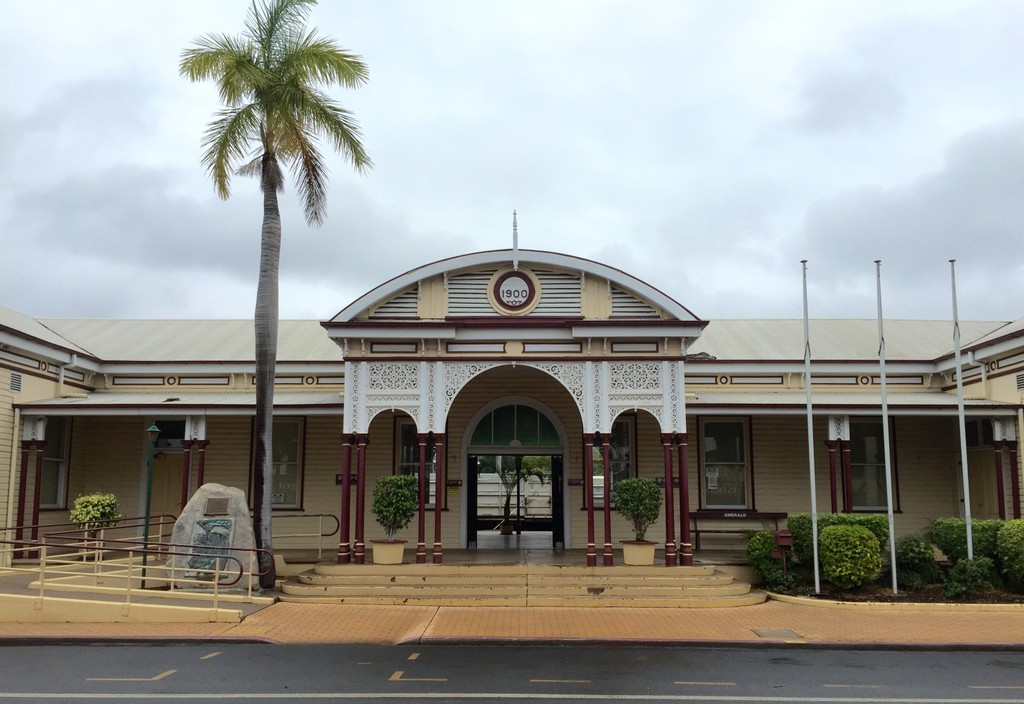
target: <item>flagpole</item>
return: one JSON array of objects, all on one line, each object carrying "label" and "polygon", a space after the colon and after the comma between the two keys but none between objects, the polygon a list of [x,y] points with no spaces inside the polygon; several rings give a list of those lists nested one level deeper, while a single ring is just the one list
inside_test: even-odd
[{"label": "flagpole", "polygon": [[811,351],[809,333],[809,325],[807,283],[807,260],[801,260],[803,275],[803,318],[805,347],[804,355],[806,399],[808,453],[812,527],[813,564],[815,588],[815,593],[820,594],[819,556],[818,535],[818,519],[814,454],[812,393],[811,378]]},{"label": "flagpole", "polygon": [[882,308],[880,260],[875,260],[876,270],[877,302],[879,346],[880,377],[882,410],[883,450],[884,454],[890,555],[890,563],[892,579],[892,590],[894,595],[898,594],[896,563],[896,555],[891,463],[889,421],[887,394],[887,381],[885,367],[885,345]]},{"label": "flagpole", "polygon": [[964,397],[963,393],[961,347],[956,289],[955,268],[955,258],[948,261],[951,266],[951,277],[954,341],[957,393],[962,479],[961,477],[964,502],[964,511],[966,526],[967,556],[969,560],[973,561],[973,542],[971,508],[968,468],[968,460],[966,436]]}]

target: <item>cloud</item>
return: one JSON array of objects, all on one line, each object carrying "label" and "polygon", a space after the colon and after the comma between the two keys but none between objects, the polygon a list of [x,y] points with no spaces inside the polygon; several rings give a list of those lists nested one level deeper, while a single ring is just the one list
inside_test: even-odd
[{"label": "cloud", "polygon": [[1024,182],[1024,120],[975,131],[956,141],[948,150],[941,170],[895,188],[865,187],[847,191],[819,202],[810,209],[803,230],[788,251],[806,251],[809,259],[824,262],[834,289],[832,293],[820,292],[829,307],[840,307],[846,294],[869,299],[874,289],[855,283],[875,259],[881,259],[895,309],[908,316],[945,317],[950,316],[948,259],[957,259],[966,290],[979,295],[968,298],[975,302],[967,317],[980,315],[1013,318],[1021,315],[1019,302],[1024,296],[1020,250],[1024,203],[1019,190]]}]

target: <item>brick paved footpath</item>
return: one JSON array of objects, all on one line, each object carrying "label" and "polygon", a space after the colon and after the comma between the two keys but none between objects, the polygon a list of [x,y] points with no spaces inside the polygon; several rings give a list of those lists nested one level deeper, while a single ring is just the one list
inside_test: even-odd
[{"label": "brick paved footpath", "polygon": [[829,604],[818,601],[774,599],[757,606],[703,609],[536,607],[438,607],[276,603],[256,611],[237,624],[94,623],[0,623],[0,643],[39,638],[59,640],[90,639],[133,640],[261,640],[280,643],[358,643],[529,642],[718,643],[742,645],[787,643],[826,646],[850,644],[884,647],[991,647],[1024,649],[1024,606],[857,604]]}]

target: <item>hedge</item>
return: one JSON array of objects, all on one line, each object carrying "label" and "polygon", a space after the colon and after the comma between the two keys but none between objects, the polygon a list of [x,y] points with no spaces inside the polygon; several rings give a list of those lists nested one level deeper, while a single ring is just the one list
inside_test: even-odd
[{"label": "hedge", "polygon": [[[886,514],[848,513],[818,514],[819,548],[822,531],[827,527],[842,525],[864,527],[874,535],[879,545],[879,554],[888,546],[888,519]],[[813,561],[812,528],[811,514],[807,513],[789,514],[787,521],[787,526],[793,536],[795,557],[801,563],[810,565]]]},{"label": "hedge", "polygon": [[[936,520],[930,533],[930,538],[947,557],[954,564],[967,557],[966,519],[961,518],[941,518]],[[974,557],[986,557],[999,567],[999,557],[997,547],[997,537],[1003,521],[996,519],[972,519],[972,532]]]}]

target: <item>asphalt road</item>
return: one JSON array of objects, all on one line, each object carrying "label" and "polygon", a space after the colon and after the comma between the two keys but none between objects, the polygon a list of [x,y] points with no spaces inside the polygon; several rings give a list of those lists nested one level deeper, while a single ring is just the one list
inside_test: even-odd
[{"label": "asphalt road", "polygon": [[1024,652],[933,652],[822,650],[782,648],[604,647],[584,646],[288,646],[241,644],[88,646],[21,645],[0,647],[0,701],[47,702],[82,700],[121,702],[269,701],[274,702],[396,702],[426,700],[434,702],[572,701],[759,702],[903,702],[907,703],[1024,702]]}]

